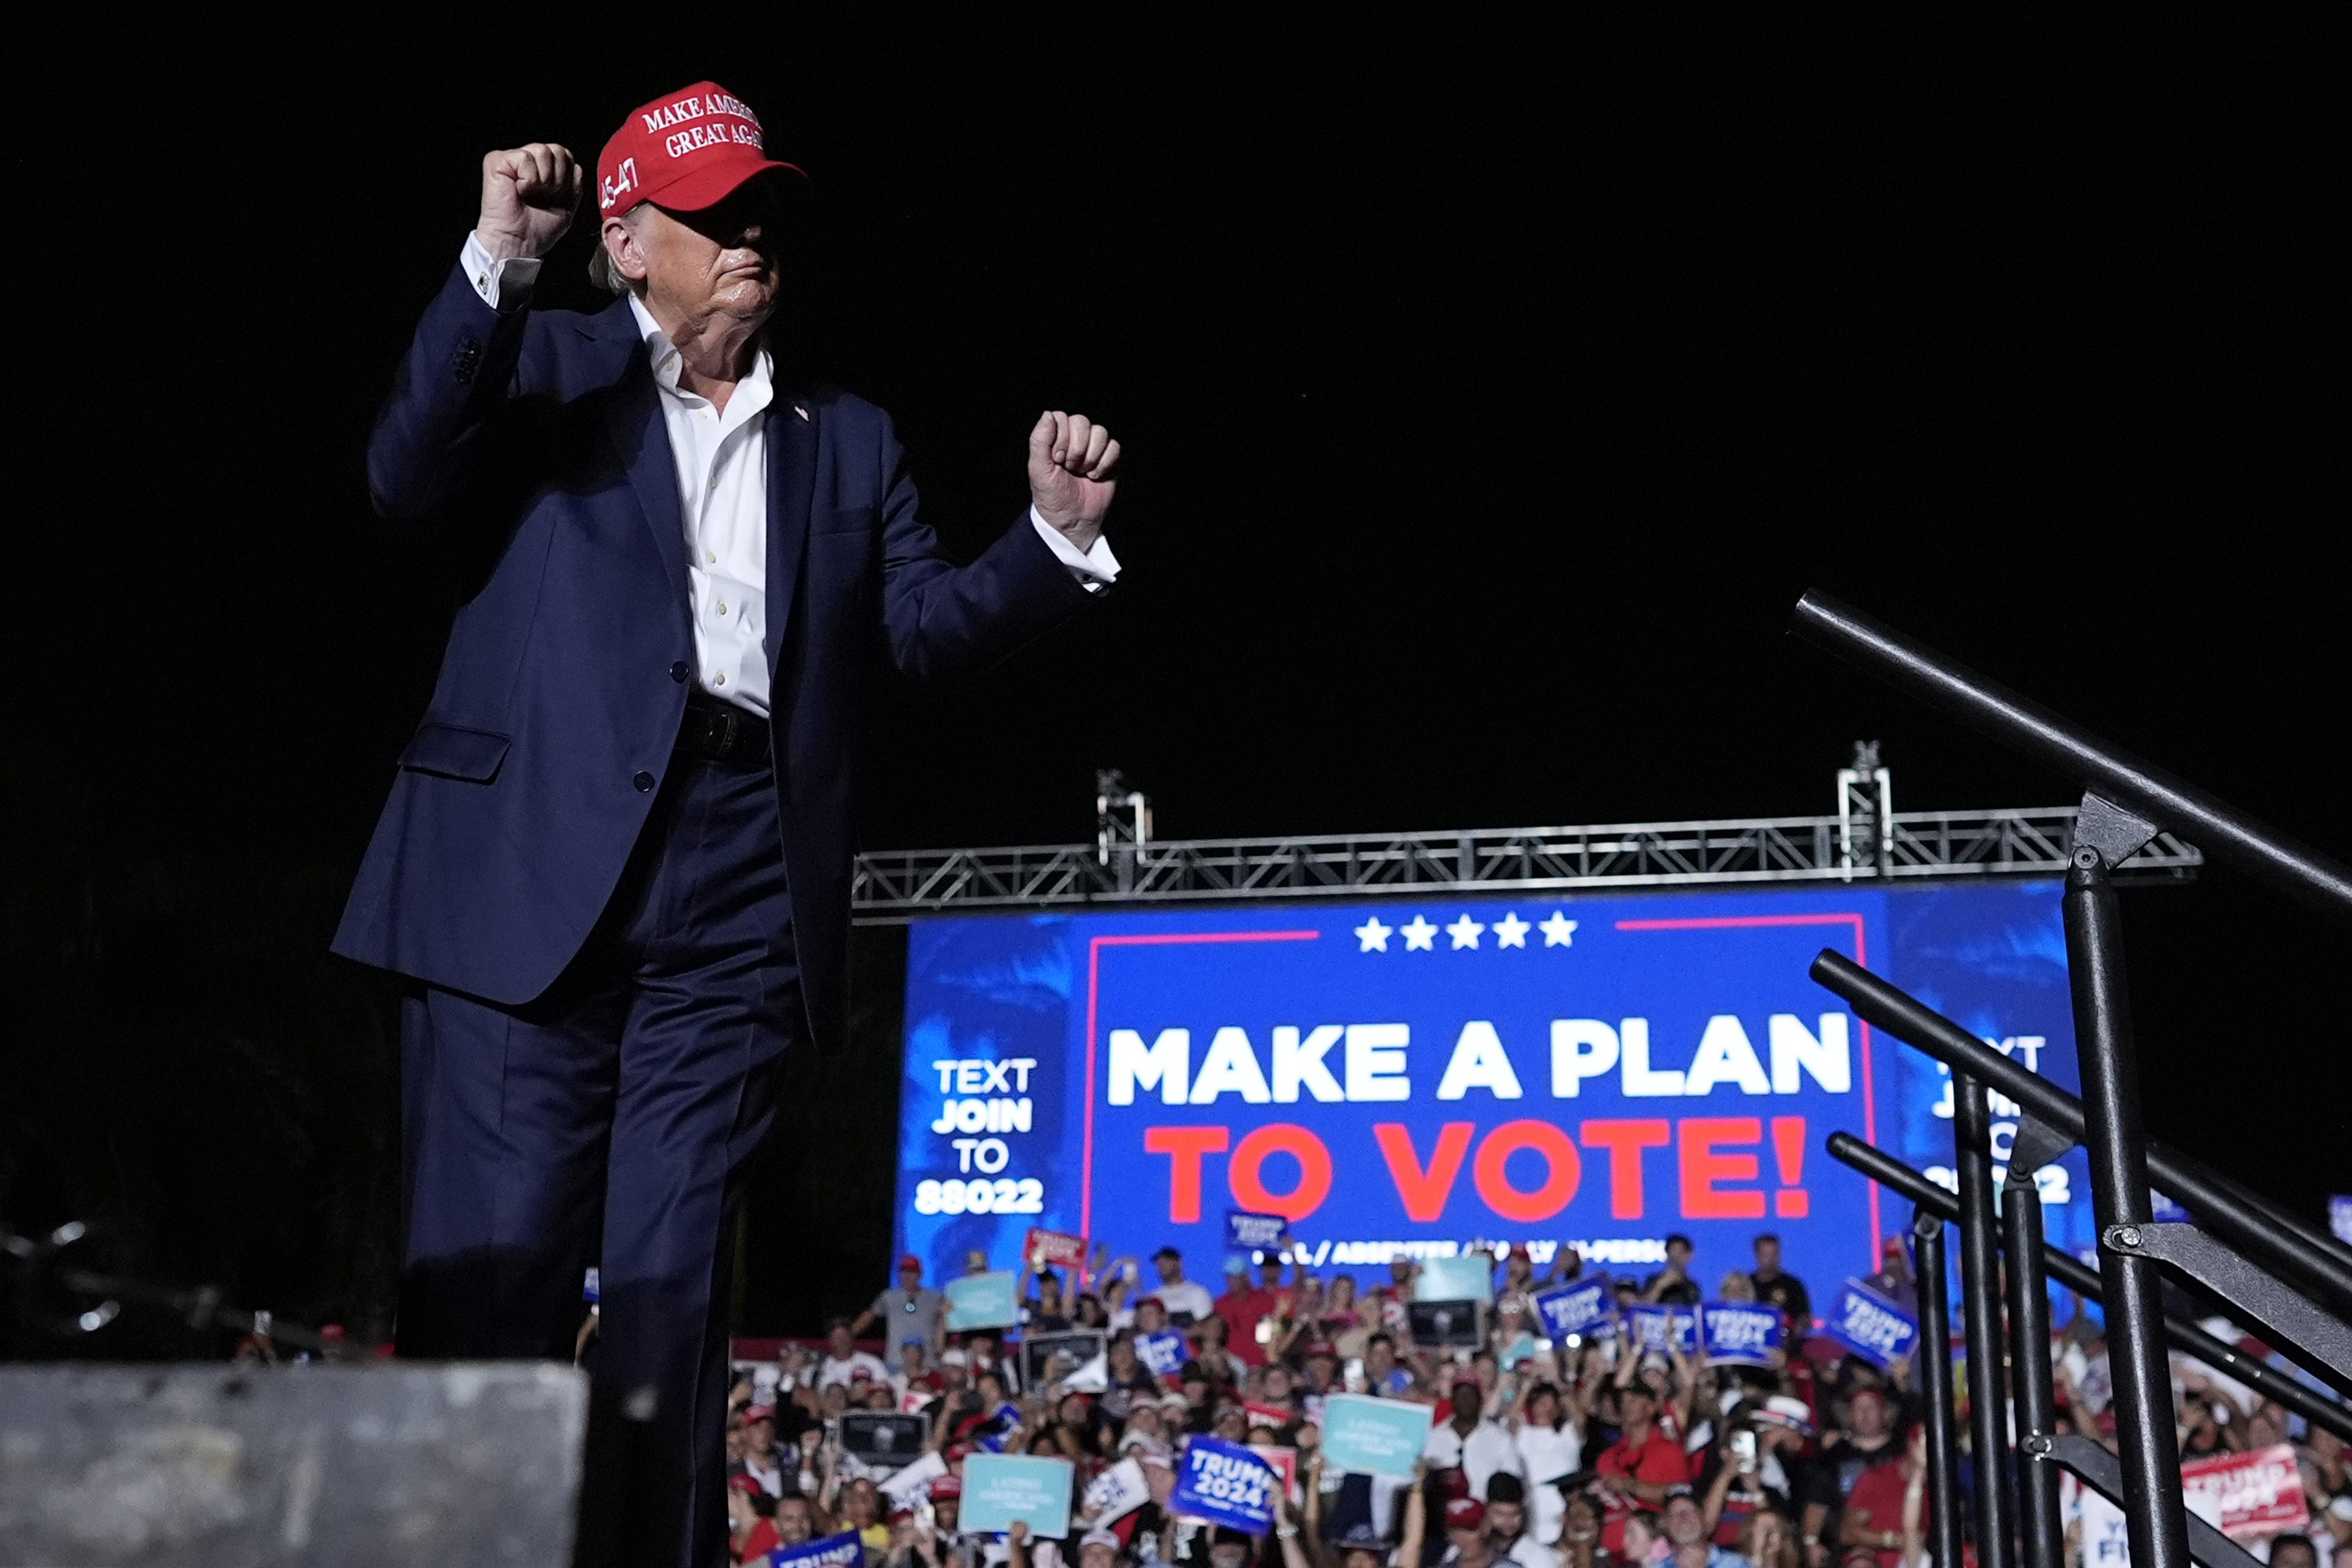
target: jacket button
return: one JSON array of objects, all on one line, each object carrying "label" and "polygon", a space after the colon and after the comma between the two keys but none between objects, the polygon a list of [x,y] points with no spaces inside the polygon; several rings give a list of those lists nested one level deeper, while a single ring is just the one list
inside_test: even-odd
[{"label": "jacket button", "polygon": [[673,663],[669,668],[669,674],[674,682],[683,683],[688,679],[690,673],[690,668],[686,661],[681,660]]},{"label": "jacket button", "polygon": [[656,781],[651,773],[641,770],[635,773],[633,783],[639,793],[649,793],[654,789]]}]

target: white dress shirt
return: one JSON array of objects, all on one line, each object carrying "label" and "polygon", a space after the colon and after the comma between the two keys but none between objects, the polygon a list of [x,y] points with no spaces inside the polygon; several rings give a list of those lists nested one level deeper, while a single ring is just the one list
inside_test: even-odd
[{"label": "white dress shirt", "polygon": [[[698,685],[709,694],[764,715],[769,711],[769,673],[765,652],[767,489],[764,415],[774,396],[772,360],[763,347],[721,409],[679,384],[683,356],[634,294],[629,305],[653,368],[679,489]],[[542,265],[539,258],[494,258],[469,231],[460,260],[483,301],[497,309],[505,288],[529,289]],[[1120,566],[1102,536],[1084,552],[1031,507],[1028,518],[1039,535],[1083,587],[1096,593],[1118,577]]]}]

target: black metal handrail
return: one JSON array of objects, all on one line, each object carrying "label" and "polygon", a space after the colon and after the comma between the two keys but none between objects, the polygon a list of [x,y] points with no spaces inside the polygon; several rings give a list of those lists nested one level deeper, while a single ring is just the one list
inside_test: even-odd
[{"label": "black metal handrail", "polygon": [[[1861,1017],[1961,1072],[1979,1079],[2051,1127],[2079,1142],[2085,1134],[2082,1101],[1882,979],[1832,951],[1822,950],[1809,971],[1812,979],[1848,1003]],[[2260,1257],[2341,1304],[2352,1301],[2352,1252],[2306,1222],[2210,1172],[2204,1164],[2152,1140],[2146,1146],[2149,1173],[2167,1194],[2189,1207],[2197,1219],[2250,1256]]]},{"label": "black metal handrail", "polygon": [[2189,837],[2200,849],[2343,918],[2352,919],[2352,870],[2227,805],[1826,595],[1808,591],[1791,616],[1794,633],[1874,674],[2168,830]]},{"label": "black metal handrail", "polygon": [[[2177,1347],[2352,1442],[2352,1409],[2221,1341],[2187,1319],[2168,1313],[2163,1320],[2168,1335]],[[1958,1196],[1920,1173],[1857,1137],[1842,1131],[1830,1133],[1824,1147],[1833,1158],[1935,1215],[1956,1223],[1960,1215]],[[2057,1247],[2043,1244],[2041,1257],[2048,1275],[2092,1301],[2104,1301],[2099,1273]]]}]

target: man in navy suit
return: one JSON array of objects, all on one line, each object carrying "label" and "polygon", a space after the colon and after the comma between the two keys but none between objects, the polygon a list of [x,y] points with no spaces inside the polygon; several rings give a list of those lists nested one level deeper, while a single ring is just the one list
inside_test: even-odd
[{"label": "man in navy suit", "polygon": [[489,563],[457,614],[431,705],[407,748],[337,935],[336,952],[405,975],[403,1073],[407,1235],[399,1345],[418,1356],[570,1356],[584,1268],[601,1268],[601,1328],[591,1370],[637,1421],[637,1457],[620,1504],[625,1560],[702,1567],[726,1560],[723,1469],[728,1232],[742,1166],[772,1122],[781,1059],[799,1038],[829,1048],[845,1035],[852,743],[859,668],[877,641],[902,672],[924,681],[973,674],[1083,609],[1118,573],[1101,534],[1119,449],[1097,424],[1049,411],[1030,434],[1031,508],[971,565],[953,565],[927,525],[888,416],[845,392],[788,381],[762,336],[782,287],[779,231],[802,172],[768,158],[751,109],[707,81],[635,110],[598,160],[599,278],[622,297],[595,315],[533,309],[535,274],[579,205],[583,174],[563,147],[539,143],[486,157],[479,222],[420,324],[369,448],[371,489],[381,514],[471,541]]}]

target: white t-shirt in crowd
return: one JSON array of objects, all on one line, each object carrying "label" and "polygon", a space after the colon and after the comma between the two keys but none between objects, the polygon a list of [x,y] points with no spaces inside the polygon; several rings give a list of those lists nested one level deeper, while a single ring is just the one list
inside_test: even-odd
[{"label": "white t-shirt in crowd", "polygon": [[1546,1547],[1555,1545],[1559,1538],[1566,1502],[1558,1488],[1542,1484],[1578,1470],[1581,1464],[1581,1440],[1574,1425],[1563,1424],[1559,1429],[1526,1423],[1513,1436],[1528,1487],[1528,1534]]},{"label": "white t-shirt in crowd", "polygon": [[862,1351],[854,1351],[847,1358],[835,1358],[828,1354],[820,1367],[817,1384],[820,1389],[838,1382],[846,1387],[860,1372],[875,1382],[887,1384],[890,1380],[888,1368],[878,1357]]},{"label": "white t-shirt in crowd", "polygon": [[1213,1313],[1213,1300],[1204,1287],[1181,1278],[1171,1283],[1164,1283],[1146,1294],[1148,1298],[1160,1300],[1171,1317],[1179,1313],[1190,1314],[1192,1322],[1202,1321]]},{"label": "white t-shirt in crowd", "polygon": [[1465,1472],[1472,1498],[1485,1500],[1488,1479],[1500,1470],[1525,1478],[1524,1463],[1509,1432],[1492,1419],[1482,1419],[1465,1438],[1456,1432],[1450,1419],[1433,1427],[1424,1442],[1423,1458],[1432,1469],[1459,1468]]}]

